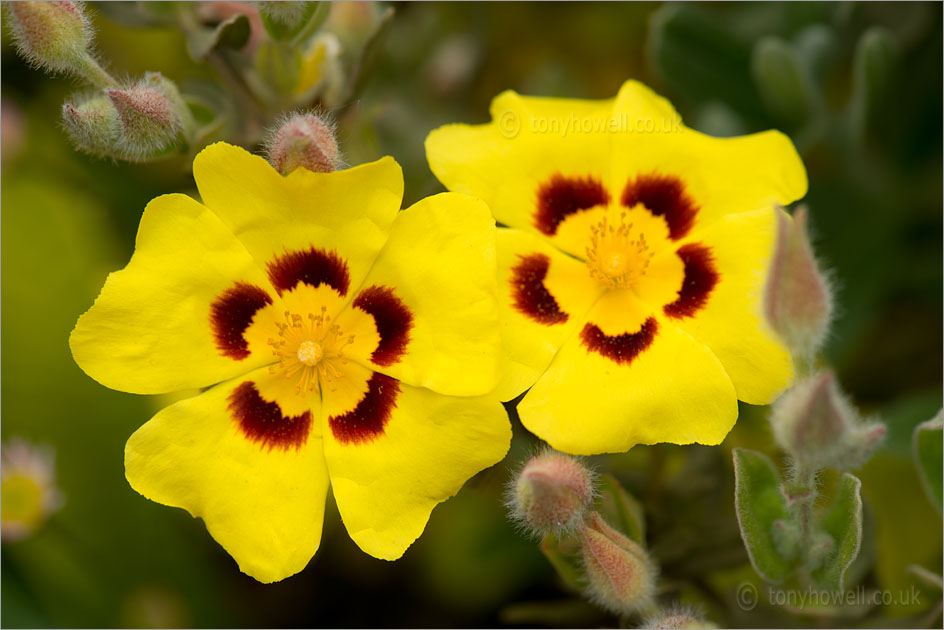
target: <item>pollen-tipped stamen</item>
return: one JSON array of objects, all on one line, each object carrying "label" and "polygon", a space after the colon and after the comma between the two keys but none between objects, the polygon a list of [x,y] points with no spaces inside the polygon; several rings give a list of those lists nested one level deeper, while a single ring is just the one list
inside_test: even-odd
[{"label": "pollen-tipped stamen", "polygon": [[645,274],[653,255],[644,234],[640,233],[634,237],[633,223],[627,220],[627,214],[624,210],[620,215],[619,225],[610,224],[608,217],[604,217],[599,223],[591,228],[591,244],[586,248],[587,262],[591,276],[598,280],[608,288],[618,288],[630,286],[634,280]]}]

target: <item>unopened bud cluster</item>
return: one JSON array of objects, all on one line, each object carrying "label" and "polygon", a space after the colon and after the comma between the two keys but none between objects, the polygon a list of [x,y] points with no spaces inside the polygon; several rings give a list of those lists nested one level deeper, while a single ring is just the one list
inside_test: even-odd
[{"label": "unopened bud cluster", "polygon": [[75,103],[66,103],[63,107],[63,117],[65,128],[78,148],[93,155],[117,157],[128,160],[139,160],[158,156],[174,149],[193,131],[193,119],[175,84],[158,73],[147,73],[142,80],[125,89],[105,89],[103,93],[85,97]]},{"label": "unopened bud cluster", "polygon": [[590,599],[617,614],[638,612],[651,606],[656,571],[646,552],[640,545],[609,525],[600,514],[592,509],[595,497],[594,475],[576,458],[549,450],[529,460],[514,480],[509,490],[509,506],[512,517],[526,529],[540,536],[573,537],[579,550],[585,590]]},{"label": "unopened bud cluster", "polygon": [[807,229],[807,210],[801,207],[795,213],[792,220],[782,211],[777,211],[778,226],[776,246],[768,275],[765,292],[765,310],[768,321],[796,357],[809,363],[825,339],[832,311],[832,296],[826,277],[820,269],[814,256]]},{"label": "unopened bud cluster", "polygon": [[285,176],[300,167],[316,172],[329,172],[337,169],[340,165],[340,158],[338,146],[332,127],[325,119],[313,113],[293,115],[272,133],[266,144],[269,163]]},{"label": "unopened bud cluster", "polygon": [[839,389],[832,372],[827,370],[818,373],[800,382],[775,403],[771,420],[774,436],[779,446],[805,468],[811,469],[832,468],[838,470],[856,469],[865,462],[884,437],[887,428],[879,422],[862,420],[857,411]]}]

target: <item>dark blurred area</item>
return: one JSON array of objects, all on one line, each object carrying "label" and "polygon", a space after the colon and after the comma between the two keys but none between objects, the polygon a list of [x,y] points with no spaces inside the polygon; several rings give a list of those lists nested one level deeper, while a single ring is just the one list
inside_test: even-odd
[{"label": "dark blurred area", "polygon": [[[674,102],[687,125],[713,135],[734,135],[776,128],[792,136],[808,169],[810,218],[820,259],[830,270],[839,308],[826,353],[855,402],[889,424],[889,440],[862,472],[870,541],[859,575],[872,588],[907,588],[910,563],[941,570],[941,518],[924,496],[911,461],[911,430],[942,406],[942,8],[940,3],[510,3],[399,3],[363,92],[336,110],[342,151],[351,165],[393,154],[407,177],[404,207],[442,189],[426,164],[423,143],[428,132],[444,123],[487,123],[489,100],[507,88],[526,94],[582,98],[612,98],[625,79],[637,78]],[[195,194],[187,157],[140,166],[90,158],[72,151],[58,123],[62,102],[77,86],[30,68],[16,55],[5,32],[2,53],[2,437],[23,436],[56,448],[57,480],[66,502],[31,538],[2,547],[2,622],[5,627],[398,627],[597,626],[617,623],[562,587],[534,541],[526,540],[507,520],[500,499],[511,470],[538,445],[514,418],[515,438],[507,460],[472,479],[458,496],[435,509],[426,532],[396,564],[367,557],[346,535],[330,496],[321,548],[304,572],[275,585],[262,585],[248,578],[188,513],[149,502],[132,491],[123,477],[123,443],[137,427],[174,398],[131,396],[103,388],[80,371],[69,353],[68,336],[78,316],[91,305],[107,274],[128,262],[141,213],[150,198],[176,190]],[[773,452],[764,409],[744,405],[739,423],[722,447],[638,447],[626,455],[598,457],[593,462],[617,475],[646,507],[651,550],[663,565],[664,587],[722,626],[811,625],[811,620],[777,611],[732,612],[733,585],[752,576],[734,519],[730,447],[742,445]],[[166,28],[130,29],[108,21],[93,4],[99,52],[118,75],[157,70],[182,83],[212,76],[212,69],[189,60],[181,34]],[[907,624],[908,607],[892,607],[883,614]]]}]

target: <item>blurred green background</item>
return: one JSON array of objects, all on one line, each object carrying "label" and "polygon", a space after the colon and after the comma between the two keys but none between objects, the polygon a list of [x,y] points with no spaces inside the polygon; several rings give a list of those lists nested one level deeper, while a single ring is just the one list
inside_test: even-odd
[{"label": "blurred green background", "polygon": [[[925,498],[910,458],[910,430],[942,406],[942,13],[938,3],[801,3],[623,4],[398,4],[364,91],[337,109],[341,147],[350,165],[392,154],[405,169],[405,206],[442,189],[424,162],[423,142],[429,130],[448,122],[487,122],[490,98],[509,87],[525,94],[594,98],[612,97],[626,78],[639,78],[673,101],[688,125],[719,136],[779,128],[793,137],[809,171],[808,203],[819,254],[838,290],[839,313],[826,350],[843,384],[861,406],[889,423],[890,439],[861,473],[869,517],[860,577],[868,587],[900,589],[915,584],[905,569],[915,563],[941,571],[941,518]],[[507,522],[499,499],[511,469],[537,447],[519,424],[509,458],[470,481],[460,494],[434,511],[426,532],[398,563],[381,562],[361,553],[346,535],[329,497],[322,547],[305,572],[267,587],[238,572],[235,563],[186,512],[153,504],[134,493],[123,478],[124,440],[168,400],[107,391],[82,373],[72,361],[66,340],[77,317],[89,307],[109,272],[127,263],[142,210],[155,195],[194,189],[186,157],[135,166],[85,157],[71,150],[58,122],[62,102],[77,86],[32,69],[16,56],[5,31],[2,52],[3,145],[2,195],[2,437],[21,436],[55,446],[64,506],[30,539],[2,546],[2,622],[4,626],[387,626],[600,625],[614,622],[562,588],[537,548]],[[627,455],[596,458],[596,463],[618,475],[648,509],[650,548],[662,563],[665,589],[702,608],[721,625],[812,625],[813,620],[762,606],[749,615],[732,606],[734,588],[742,579],[754,580],[734,523],[730,447],[741,444],[773,452],[763,408],[743,407],[740,423],[722,447],[638,447]],[[92,2],[100,54],[118,76],[158,70],[178,82],[213,76],[211,68],[189,60],[182,35],[170,28],[129,28],[107,20]],[[911,624],[923,608],[895,606],[869,613]],[[878,625],[873,619],[833,619],[825,625]]]}]

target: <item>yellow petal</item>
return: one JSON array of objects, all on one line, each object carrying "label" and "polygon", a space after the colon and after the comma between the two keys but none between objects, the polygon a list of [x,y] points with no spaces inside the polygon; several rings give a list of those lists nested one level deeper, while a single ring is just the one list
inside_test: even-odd
[{"label": "yellow petal", "polygon": [[[626,451],[635,445],[665,442],[681,444],[697,443],[713,445],[720,443],[735,423],[738,411],[735,390],[721,364],[708,348],[693,339],[666,318],[652,312],[628,292],[603,296],[591,310],[586,324],[599,326],[601,333],[613,336],[624,333],[639,336],[621,341],[610,341],[610,355],[592,349],[583,330],[566,341],[548,369],[518,405],[518,412],[524,426],[557,449],[572,454],[591,454]],[[616,318],[623,317],[627,325],[618,328]]]},{"label": "yellow petal", "polygon": [[147,205],[141,221],[134,255],[125,269],[111,274],[92,308],[79,319],[70,339],[73,356],[83,370],[102,384],[118,390],[144,394],[160,393],[209,385],[248,371],[272,360],[267,350],[248,353],[244,358],[233,358],[221,350],[211,318],[214,304],[239,283],[254,287],[270,298],[276,295],[266,276],[254,263],[252,257],[221,221],[204,206],[184,195],[175,194],[158,197]]},{"label": "yellow petal", "polygon": [[674,323],[711,349],[721,362],[733,382],[739,399],[751,404],[768,404],[791,383],[793,376],[792,362],[789,352],[769,326],[762,312],[763,288],[774,247],[776,231],[776,210],[768,209],[729,215],[701,230],[696,229],[686,241],[708,246],[718,275],[718,281],[704,306],[691,316],[674,318]]},{"label": "yellow petal", "polygon": [[[137,492],[158,503],[183,509],[204,520],[211,535],[232,555],[242,571],[265,583],[281,580],[302,570],[319,547],[328,482],[317,409],[291,423],[308,422],[311,430],[303,436],[296,425],[283,426],[281,432],[273,428],[273,417],[258,415],[263,408],[234,404],[234,396],[247,381],[270,379],[265,368],[247,376],[223,383],[194,398],[181,401],[161,411],[131,436],[125,449],[125,468],[128,481]],[[256,424],[243,424],[237,417],[254,411]],[[256,433],[247,433],[246,426],[257,428]]]},{"label": "yellow petal", "polygon": [[488,204],[498,222],[530,232],[537,231],[535,221],[540,187],[548,183],[555,174],[579,178],[589,175],[603,177],[608,173],[613,101],[586,101],[582,100],[526,97],[507,91],[496,97],[491,106],[492,122],[475,126],[458,124],[448,125],[433,131],[426,140],[427,159],[434,174],[450,190],[475,195]]},{"label": "yellow petal", "polygon": [[[566,338],[580,329],[585,315],[600,293],[585,264],[566,255],[547,243],[546,239],[513,229],[498,229],[499,298],[502,340],[502,381],[494,394],[502,400],[511,400],[532,385],[547,367]],[[546,261],[546,273],[534,275],[544,269],[528,269],[529,261],[536,263]]]},{"label": "yellow petal", "polygon": [[403,182],[401,169],[391,157],[345,170],[328,173],[314,173],[305,169],[297,169],[284,178],[262,158],[232,145],[217,143],[206,148],[195,158],[193,168],[195,181],[205,204],[212,209],[243,243],[262,267],[287,252],[305,251],[312,247],[338,253],[349,268],[351,287],[358,286],[384,243],[402,200]]},{"label": "yellow petal", "polygon": [[366,366],[411,384],[449,395],[481,395],[490,391],[497,385],[500,344],[496,290],[495,227],[487,207],[481,202],[466,195],[446,193],[425,199],[401,213],[393,224],[389,240],[355,297],[351,308],[337,320],[342,330],[359,329],[358,319],[375,319],[370,304],[362,304],[364,291],[383,292],[389,301],[388,308],[377,309],[376,320],[381,339],[380,353],[368,357],[349,355]]},{"label": "yellow petal", "polygon": [[614,105],[614,117],[632,120],[636,131],[618,136],[613,143],[611,183],[614,197],[618,200],[629,180],[643,174],[655,173],[678,176],[698,208],[695,222],[705,225],[727,214],[756,210],[776,203],[785,205],[802,198],[807,192],[807,179],[804,166],[790,139],[782,133],[773,130],[733,138],[714,138],[683,126],[669,103],[638,82],[630,81],[622,87]]},{"label": "yellow petal", "polygon": [[[511,433],[505,410],[496,397],[446,397],[425,389],[413,387],[382,375],[376,375],[383,383],[384,391],[361,408],[372,413],[349,419],[337,430],[336,423],[326,416],[324,422],[325,455],[338,508],[349,535],[362,550],[375,557],[388,560],[398,559],[422,532],[434,507],[455,494],[470,477],[501,460],[509,448]],[[389,413],[384,423],[376,414]],[[359,422],[370,429],[359,431]]]}]

